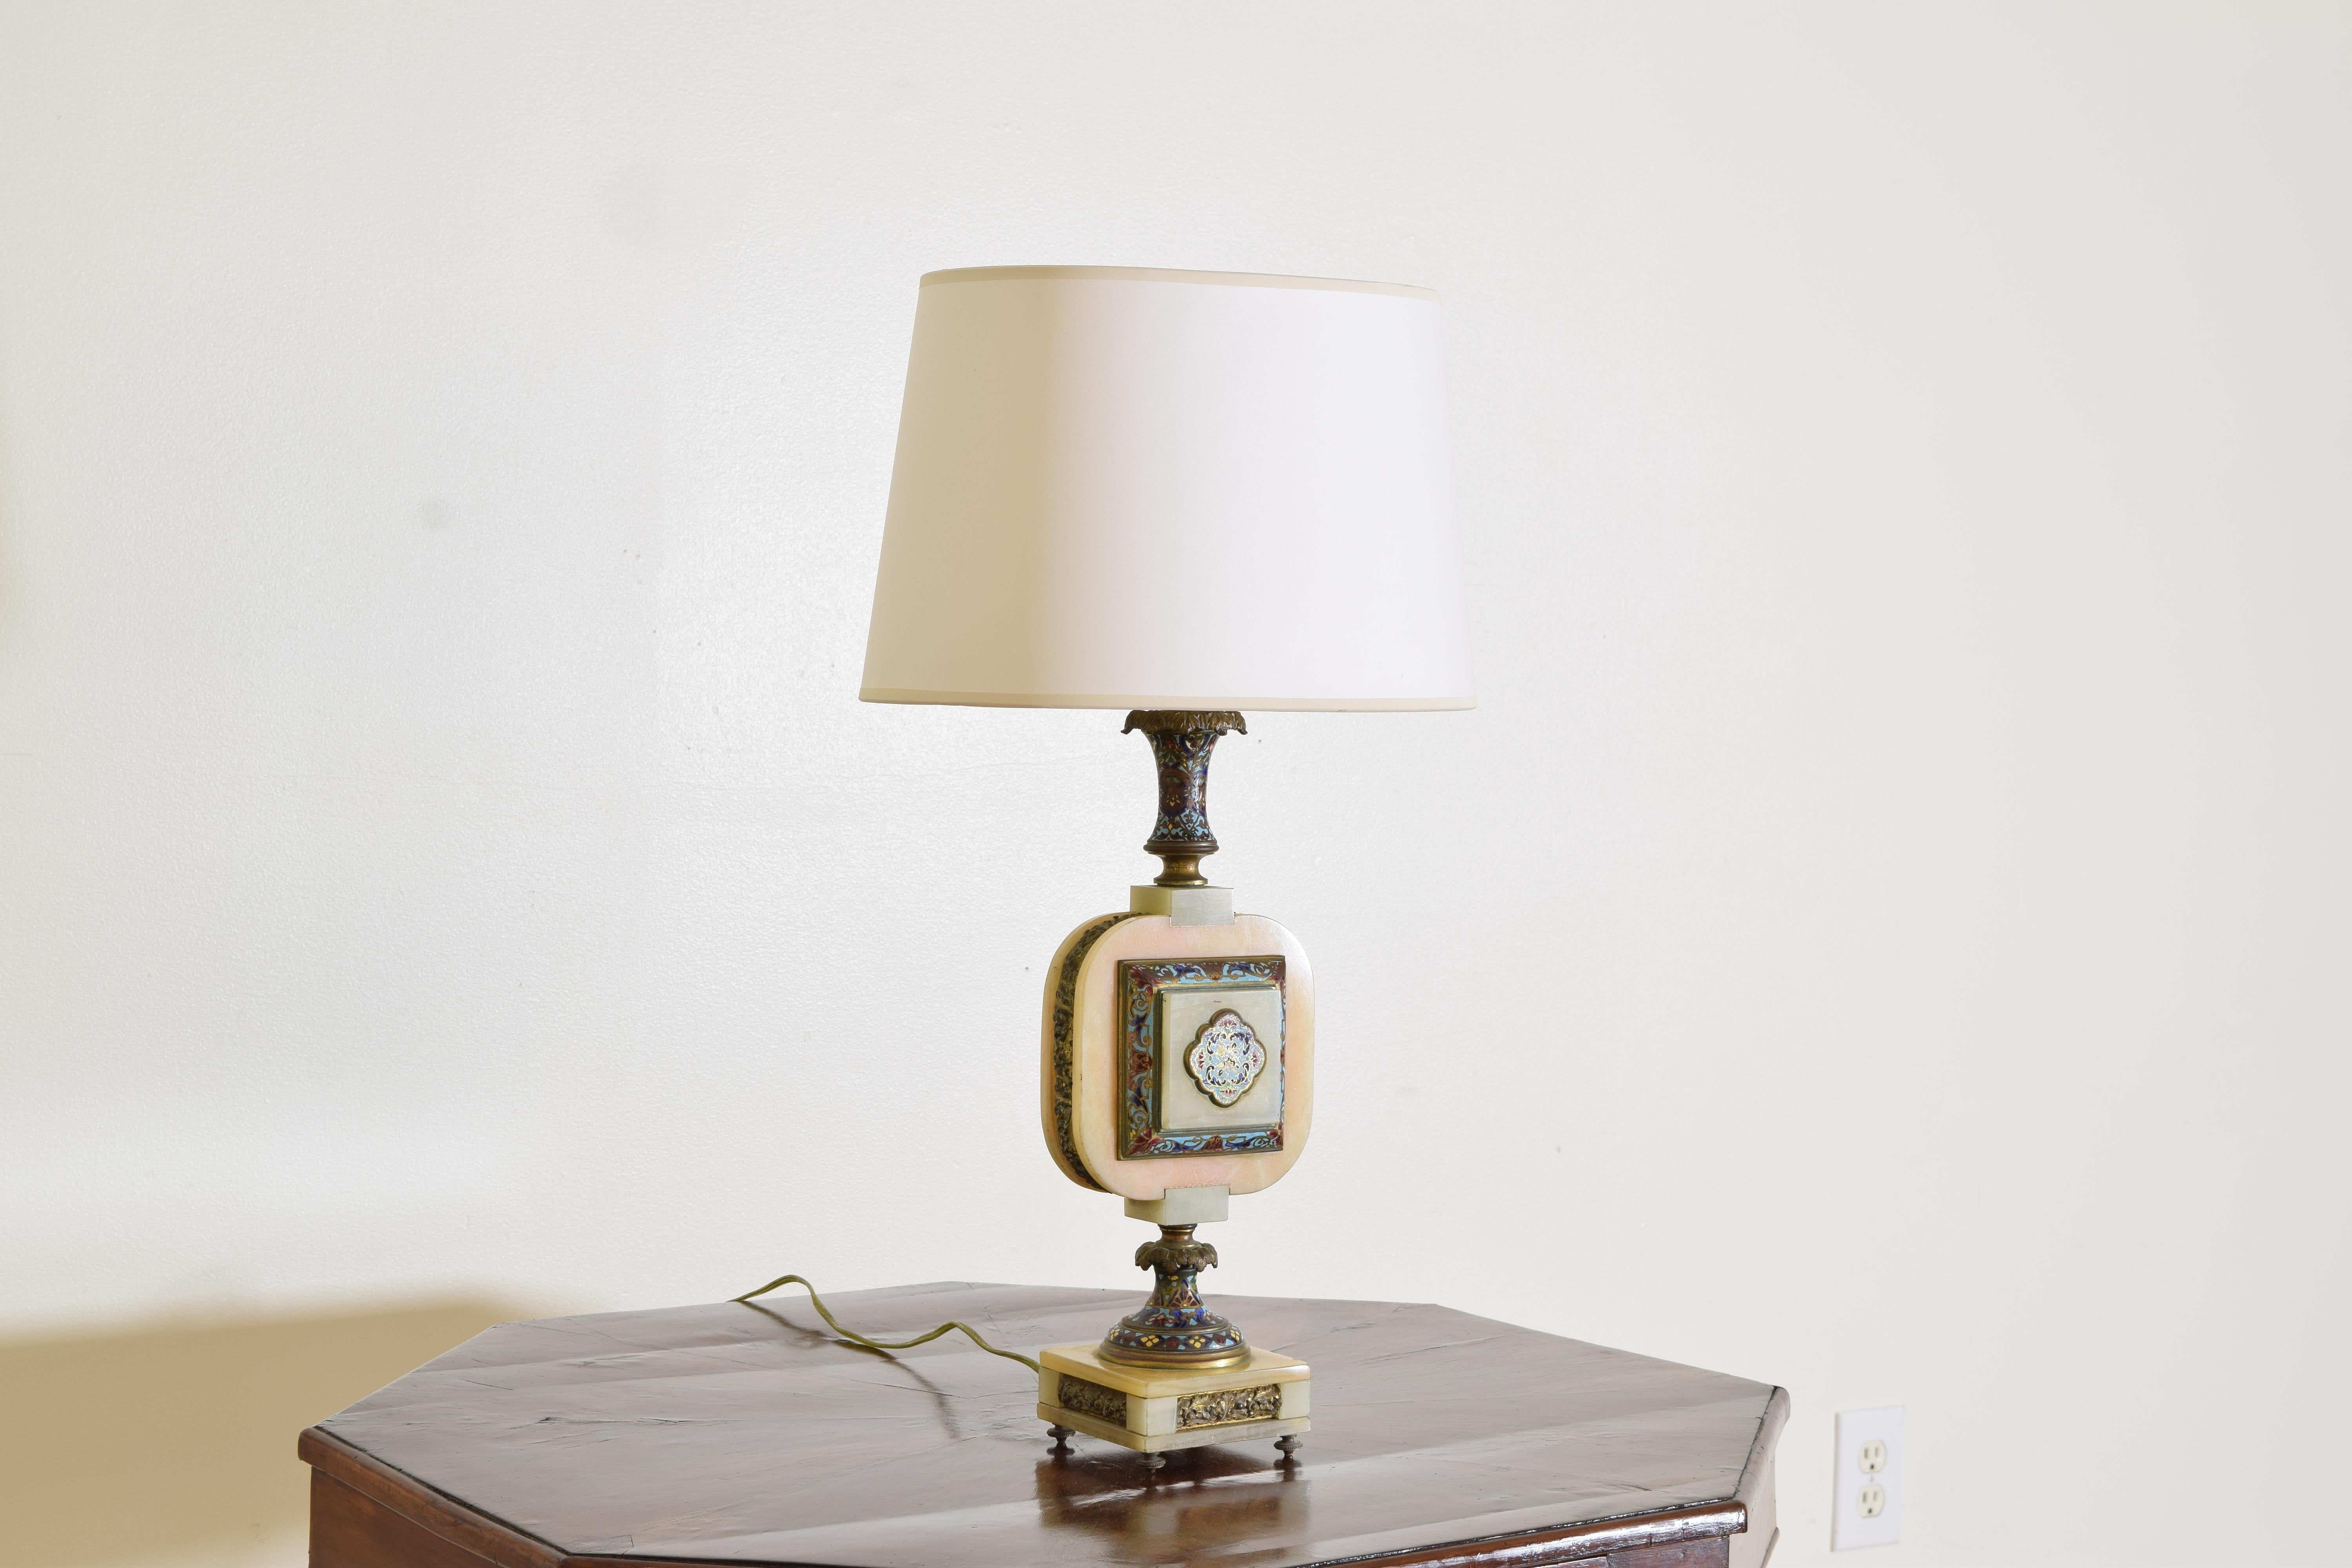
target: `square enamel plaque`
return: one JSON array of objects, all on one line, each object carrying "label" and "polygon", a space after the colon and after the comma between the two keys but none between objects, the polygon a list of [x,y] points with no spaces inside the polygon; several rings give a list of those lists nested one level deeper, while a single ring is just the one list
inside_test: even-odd
[{"label": "square enamel plaque", "polygon": [[1117,1119],[1118,1158],[1130,1159],[1265,1153],[1282,1150],[1285,1083],[1286,959],[1278,954],[1172,960],[1123,960],[1118,964],[1118,1073]]}]

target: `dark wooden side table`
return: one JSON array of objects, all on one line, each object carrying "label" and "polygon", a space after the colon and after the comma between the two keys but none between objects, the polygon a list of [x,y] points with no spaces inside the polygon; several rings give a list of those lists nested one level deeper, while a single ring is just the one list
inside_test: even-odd
[{"label": "dark wooden side table", "polygon": [[[1591,1568],[1761,1568],[1775,1540],[1772,1459],[1788,1398],[1780,1389],[1422,1305],[1219,1297],[1256,1342],[1314,1366],[1313,1430],[1289,1466],[1268,1442],[1180,1450],[1154,1475],[1140,1457],[1080,1436],[1058,1457],[1034,1414],[1034,1375],[952,1336],[894,1356],[857,1350],[828,1336],[803,1299],[771,1308],[730,1304],[509,1323],[487,1331],[301,1436],[300,1454],[312,1467],[311,1568],[651,1568],[655,1565],[773,1563],[890,1568],[1078,1564],[1587,1564]],[[861,1332],[896,1339],[958,1317],[1011,1350],[1093,1339],[1133,1302],[1132,1292],[938,1283],[843,1295],[828,1304]]]}]

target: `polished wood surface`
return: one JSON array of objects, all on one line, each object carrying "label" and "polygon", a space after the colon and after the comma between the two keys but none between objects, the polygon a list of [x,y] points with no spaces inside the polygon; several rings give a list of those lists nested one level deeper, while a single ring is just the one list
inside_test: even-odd
[{"label": "polished wood surface", "polygon": [[[1772,1386],[1550,1336],[1433,1306],[1219,1297],[1256,1343],[1310,1362],[1316,1379],[1314,1428],[1294,1467],[1264,1442],[1181,1450],[1154,1477],[1137,1456],[1084,1437],[1056,1458],[1034,1414],[1034,1374],[953,1338],[886,1356],[833,1340],[804,1305],[718,1305],[503,1324],[303,1434],[301,1455],[314,1466],[312,1568],[546,1568],[756,1563],[904,1568],[919,1565],[1141,1564],[1216,1560],[1265,1568],[1337,1563],[1754,1568],[1772,1542],[1770,1459],[1787,1397]],[[831,1303],[845,1323],[892,1338],[956,1317],[1022,1352],[1091,1337],[1132,1303],[1129,1293],[945,1283],[844,1295]]]}]

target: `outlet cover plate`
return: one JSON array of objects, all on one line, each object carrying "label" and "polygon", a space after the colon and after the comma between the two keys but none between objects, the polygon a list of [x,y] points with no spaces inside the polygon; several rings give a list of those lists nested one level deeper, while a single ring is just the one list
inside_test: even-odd
[{"label": "outlet cover plate", "polygon": [[1904,1499],[1905,1407],[1888,1406],[1840,1412],[1836,1417],[1836,1458],[1832,1550],[1838,1551],[1896,1543],[1900,1539]]}]

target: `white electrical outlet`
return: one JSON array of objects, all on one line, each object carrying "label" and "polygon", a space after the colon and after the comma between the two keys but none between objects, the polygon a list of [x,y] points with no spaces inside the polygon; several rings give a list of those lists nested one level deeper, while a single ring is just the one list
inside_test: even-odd
[{"label": "white electrical outlet", "polygon": [[1895,1543],[1900,1541],[1904,1468],[1904,1406],[1843,1411],[1836,1415],[1836,1462],[1832,1549],[1837,1551]]}]

